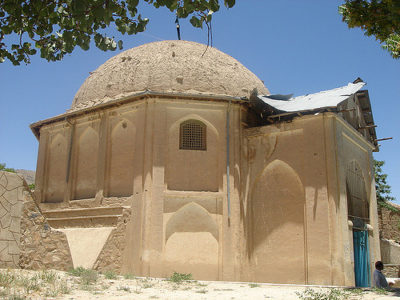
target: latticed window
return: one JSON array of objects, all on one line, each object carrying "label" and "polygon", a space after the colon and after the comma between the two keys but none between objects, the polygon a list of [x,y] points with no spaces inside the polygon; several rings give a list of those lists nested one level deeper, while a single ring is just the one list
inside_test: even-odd
[{"label": "latticed window", "polygon": [[206,125],[200,121],[194,120],[190,120],[183,122],[180,126],[180,149],[187,150],[206,150]]}]

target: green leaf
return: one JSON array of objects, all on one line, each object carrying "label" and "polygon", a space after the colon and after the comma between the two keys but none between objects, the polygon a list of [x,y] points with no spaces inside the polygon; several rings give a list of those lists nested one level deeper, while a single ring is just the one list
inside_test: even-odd
[{"label": "green leaf", "polygon": [[190,18],[190,22],[194,27],[201,28],[202,28],[203,24],[201,20],[195,16],[192,16],[191,20]]}]

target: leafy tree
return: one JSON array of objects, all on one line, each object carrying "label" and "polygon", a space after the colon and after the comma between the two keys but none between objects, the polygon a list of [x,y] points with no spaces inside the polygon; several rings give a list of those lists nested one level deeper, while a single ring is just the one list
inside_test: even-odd
[{"label": "leafy tree", "polygon": [[390,210],[394,211],[398,211],[398,209],[389,204],[388,201],[393,201],[396,199],[390,195],[391,191],[391,187],[388,185],[387,181],[387,177],[388,175],[383,173],[382,166],[383,166],[385,162],[383,161],[374,160],[374,172],[376,188],[376,195],[377,201],[379,206],[384,207]]},{"label": "leafy tree", "polygon": [[338,8],[343,17],[343,21],[347,23],[350,28],[359,27],[364,30],[366,35],[370,36],[373,35],[381,43],[383,48],[389,51],[393,58],[400,58],[400,0],[346,0],[344,4]]},{"label": "leafy tree", "polygon": [[[104,51],[122,49],[122,40],[117,41],[105,34],[103,30],[113,25],[120,33],[130,35],[144,31],[149,20],[138,13],[139,0],[0,0],[0,63],[9,60],[15,65],[19,65],[22,61],[26,63],[30,62],[29,56],[36,54],[38,48],[42,57],[49,61],[61,60],[65,54],[70,53],[78,46],[84,50],[89,49],[90,41],[94,40],[96,47]],[[193,26],[200,27],[211,22],[212,14],[220,9],[220,2],[222,2],[229,8],[235,4],[235,0],[143,0],[141,1],[157,8],[166,7],[180,18],[191,17],[190,21]],[[19,41],[10,42],[16,34]]]},{"label": "leafy tree", "polygon": [[0,163],[0,171],[4,171],[9,172],[16,173],[15,169],[11,168],[6,168],[6,164],[5,163],[1,164],[3,163]]}]

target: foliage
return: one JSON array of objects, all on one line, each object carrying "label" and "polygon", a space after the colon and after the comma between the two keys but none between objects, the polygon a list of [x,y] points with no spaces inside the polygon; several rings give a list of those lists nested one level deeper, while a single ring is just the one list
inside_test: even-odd
[{"label": "foliage", "polygon": [[326,292],[313,290],[314,289],[307,288],[304,292],[300,293],[301,292],[296,292],[296,294],[300,299],[307,300],[344,300],[349,298],[349,294],[341,290],[337,289],[330,289]]},{"label": "foliage", "polygon": [[343,21],[347,23],[350,28],[359,27],[364,30],[366,35],[371,36],[371,35],[375,36],[378,41],[383,44],[383,48],[389,51],[394,58],[400,58],[400,0],[346,0],[344,4],[338,8],[343,17]]},{"label": "foliage", "polygon": [[377,288],[375,287],[371,290],[375,293],[381,295],[387,295],[388,293],[388,291],[386,289],[382,288]]},{"label": "foliage", "polygon": [[35,188],[35,184],[33,183],[31,184],[28,185],[28,186],[31,191],[33,191]]},{"label": "foliage", "polygon": [[117,275],[115,271],[111,270],[108,270],[104,272],[104,275],[106,279],[117,279]]},{"label": "foliage", "polygon": [[46,270],[37,272],[32,275],[22,272],[16,272],[8,270],[0,270],[0,299],[31,299],[30,295],[40,293],[46,294],[47,296],[56,297],[60,295],[69,293],[70,289],[65,281],[60,279],[54,271],[48,271]]},{"label": "foliage", "polygon": [[377,202],[379,206],[384,207],[392,211],[398,212],[397,211],[399,210],[388,203],[388,201],[393,201],[396,199],[390,195],[391,191],[391,187],[388,185],[387,181],[387,177],[388,175],[383,173],[382,166],[383,166],[385,162],[383,161],[374,160],[374,172],[376,188],[376,194]]},{"label": "foliage", "polygon": [[[114,27],[122,34],[132,35],[144,31],[149,20],[142,17],[138,10],[140,1],[157,8],[166,7],[180,18],[191,17],[190,22],[194,27],[202,27],[204,23],[211,22],[212,14],[220,9],[220,0],[109,0],[105,1],[97,0],[0,0],[0,62],[10,60],[14,65],[18,65],[22,62],[29,63],[31,55],[36,54],[39,48],[41,57],[49,61],[61,60],[66,54],[70,53],[78,46],[84,50],[88,50],[93,39],[97,48],[105,51],[110,50],[123,49],[122,40],[117,41],[104,32],[106,28]],[[226,7],[230,8],[235,4],[235,0],[223,0]],[[16,34],[18,37],[17,41],[10,42]]]},{"label": "foliage", "polygon": [[15,169],[11,168],[6,168],[6,164],[5,163],[1,164],[3,163],[0,163],[0,171],[4,171],[9,172],[16,173]]},{"label": "foliage", "polygon": [[188,273],[182,273],[174,272],[168,280],[173,282],[176,283],[180,283],[184,281],[192,280],[192,274]]},{"label": "foliage", "polygon": [[82,267],[76,267],[78,268],[70,269],[68,272],[69,274],[73,276],[80,277],[80,280],[83,285],[89,285],[96,282],[98,278],[98,274],[97,271],[90,269],[86,269]]}]

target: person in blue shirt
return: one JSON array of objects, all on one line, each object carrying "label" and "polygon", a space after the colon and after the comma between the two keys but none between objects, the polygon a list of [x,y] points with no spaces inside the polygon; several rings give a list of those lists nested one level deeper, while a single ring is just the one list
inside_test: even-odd
[{"label": "person in blue shirt", "polygon": [[377,261],[375,264],[375,269],[373,274],[374,286],[377,288],[388,288],[389,286],[389,285],[384,274],[383,275],[382,271],[384,267],[383,263],[381,261]]}]

